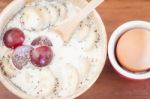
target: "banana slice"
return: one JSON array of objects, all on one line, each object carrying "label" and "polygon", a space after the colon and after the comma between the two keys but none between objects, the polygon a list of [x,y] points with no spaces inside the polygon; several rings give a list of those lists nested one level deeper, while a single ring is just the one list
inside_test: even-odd
[{"label": "banana slice", "polygon": [[92,49],[95,44],[96,40],[97,42],[98,36],[98,32],[95,31],[97,27],[98,26],[93,24],[96,22],[90,20],[90,17],[89,16],[81,22],[77,28],[73,36],[73,39],[74,37],[76,41],[77,40],[80,46],[83,50],[87,50],[87,51]]},{"label": "banana slice", "polygon": [[56,79],[55,78],[51,72],[50,70],[44,70],[40,72],[39,77],[39,84],[37,89],[40,90],[39,95],[40,96],[44,96],[52,94],[53,90],[54,91],[56,83]]},{"label": "banana slice", "polygon": [[58,95],[61,96],[65,96],[72,95],[75,91],[77,88],[79,80],[79,76],[77,75],[79,75],[76,69],[76,67],[75,69],[72,65],[68,64],[68,65],[62,67],[61,70],[60,75],[58,79],[60,84],[59,86]]},{"label": "banana slice", "polygon": [[88,35],[81,43],[81,48],[83,48],[83,50],[88,50],[86,51],[90,50],[94,47],[95,43],[95,42],[98,38],[98,34],[91,29],[88,34]]},{"label": "banana slice", "polygon": [[53,25],[55,24],[58,19],[59,15],[59,13],[56,8],[50,5],[49,7],[48,5],[48,10],[50,15],[49,20],[50,18],[50,24]]},{"label": "banana slice", "polygon": [[3,69],[6,74],[8,77],[12,77],[16,75],[17,73],[17,69],[14,67],[13,66],[10,62],[10,61],[7,60],[9,59],[3,59],[2,61],[3,63],[3,67],[4,65]]},{"label": "banana slice", "polygon": [[10,55],[12,54],[10,49],[6,48],[7,47],[2,47],[1,50],[4,51],[0,53],[0,57],[1,59],[0,60],[1,64],[1,68],[2,72],[3,72],[7,75],[5,76],[11,77],[15,76],[17,73],[17,69],[14,67],[13,66],[12,62],[10,60]]},{"label": "banana slice", "polygon": [[41,17],[37,11],[36,12],[35,7],[29,6],[27,7],[25,7],[22,12],[21,21],[22,24],[25,29],[32,31],[33,30],[37,30],[42,28],[43,26],[42,22]]},{"label": "banana slice", "polygon": [[39,14],[40,18],[41,18],[42,24],[43,25],[42,28],[44,28],[48,27],[51,22],[52,18],[51,20],[51,15],[48,10],[49,9],[44,8],[46,7],[40,6],[39,7],[35,7],[36,12]]},{"label": "banana slice", "polygon": [[86,59],[81,59],[78,66],[76,66],[77,69],[79,73],[80,79],[80,81],[83,81],[88,73],[90,68],[90,64],[88,60]]},{"label": "banana slice", "polygon": [[[55,78],[49,69],[45,68],[45,69],[40,70],[36,68],[37,69],[29,68],[23,68],[21,72],[19,72],[16,76],[11,79],[11,81],[15,84],[25,92],[30,95],[36,96],[39,97],[49,96],[49,95],[53,94],[53,92],[55,89],[56,82]],[[42,99],[41,97],[40,99]]]},{"label": "banana slice", "polygon": [[32,6],[28,6],[26,7],[25,7],[22,13],[21,22],[24,28],[31,31],[35,30],[36,31],[41,30],[49,26],[50,24],[53,25],[55,24],[58,18],[58,13],[57,9],[53,8],[55,7],[50,6],[47,8],[43,6],[34,7]]},{"label": "banana slice", "polygon": [[59,18],[58,21],[61,21],[65,19],[67,15],[67,10],[64,4],[60,2],[52,2],[51,5],[55,7],[57,10],[59,14]]},{"label": "banana slice", "polygon": [[86,38],[89,32],[89,27],[84,23],[80,23],[79,27],[77,28],[73,37],[79,42],[80,42]]}]

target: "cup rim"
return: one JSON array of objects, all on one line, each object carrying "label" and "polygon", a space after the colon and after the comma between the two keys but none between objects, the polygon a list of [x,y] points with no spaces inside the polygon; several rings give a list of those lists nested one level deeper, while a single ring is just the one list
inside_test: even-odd
[{"label": "cup rim", "polygon": [[121,67],[121,65],[119,64],[115,55],[115,48],[118,40],[123,33],[129,30],[136,28],[143,28],[149,30],[150,30],[150,23],[145,21],[137,20],[133,21],[129,21],[119,26],[112,34],[109,41],[108,46],[108,53],[109,59],[114,69],[121,75],[129,79],[137,80],[141,80],[148,79],[150,78],[150,71],[138,73],[134,73],[127,70]]}]

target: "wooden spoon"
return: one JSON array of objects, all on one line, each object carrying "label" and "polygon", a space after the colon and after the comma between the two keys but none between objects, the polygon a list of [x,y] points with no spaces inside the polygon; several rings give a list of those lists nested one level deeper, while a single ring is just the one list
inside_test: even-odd
[{"label": "wooden spoon", "polygon": [[81,12],[74,17],[70,19],[67,20],[61,24],[57,25],[54,29],[54,31],[58,33],[59,35],[60,33],[60,35],[64,41],[64,42],[68,42],[73,34],[74,32],[74,31],[81,21],[89,15],[89,13],[91,13],[97,6],[101,4],[104,0],[91,0],[81,11]]}]

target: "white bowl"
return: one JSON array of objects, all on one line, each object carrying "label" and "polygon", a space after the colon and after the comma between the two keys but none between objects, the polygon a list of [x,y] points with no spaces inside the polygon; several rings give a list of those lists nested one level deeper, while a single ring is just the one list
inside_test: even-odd
[{"label": "white bowl", "polygon": [[[90,88],[95,82],[98,78],[100,74],[101,73],[104,66],[106,60],[107,50],[107,40],[105,28],[100,16],[99,15],[95,10],[93,13],[93,14],[95,18],[99,24],[98,25],[100,29],[101,35],[101,40],[102,52],[99,53],[102,53],[102,56],[99,57],[102,57],[101,64],[99,67],[98,71],[96,75],[87,87],[82,89],[78,90],[77,91],[74,95],[66,97],[65,99],[72,99],[77,97],[82,94]],[[31,0],[14,0],[1,12],[0,17],[0,33],[2,32],[5,27],[5,26],[9,21],[10,20],[11,20],[13,16],[17,14],[17,12],[23,8],[27,1],[33,1]],[[20,97],[26,99],[34,99],[35,97],[30,96],[26,94],[20,90],[16,87],[15,86],[15,85],[10,82],[9,79],[6,78],[0,70],[0,79],[3,85],[8,88],[11,92]],[[86,0],[85,1],[85,3],[79,3],[80,0],[76,0],[75,2],[77,3],[78,1],[78,5],[82,7],[87,3]]]},{"label": "white bowl", "polygon": [[108,53],[110,61],[114,69],[120,74],[127,78],[137,80],[141,80],[150,78],[150,71],[139,73],[135,73],[128,71],[121,67],[117,61],[116,57],[115,52],[116,45],[118,40],[123,33],[129,30],[136,28],[142,28],[150,30],[150,23],[143,21],[130,21],[120,26],[113,32],[111,37],[109,41],[108,48]]}]

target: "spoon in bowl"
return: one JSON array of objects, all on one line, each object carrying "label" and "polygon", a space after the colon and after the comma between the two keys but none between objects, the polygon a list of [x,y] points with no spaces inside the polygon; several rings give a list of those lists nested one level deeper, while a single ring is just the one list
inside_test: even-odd
[{"label": "spoon in bowl", "polygon": [[81,10],[82,11],[78,13],[80,14],[78,14],[74,17],[65,21],[61,24],[57,25],[53,30],[59,34],[60,34],[60,35],[64,41],[65,43],[69,41],[74,32],[74,31],[81,21],[89,15],[89,13],[91,13],[95,8],[101,4],[104,0],[92,0]]}]

